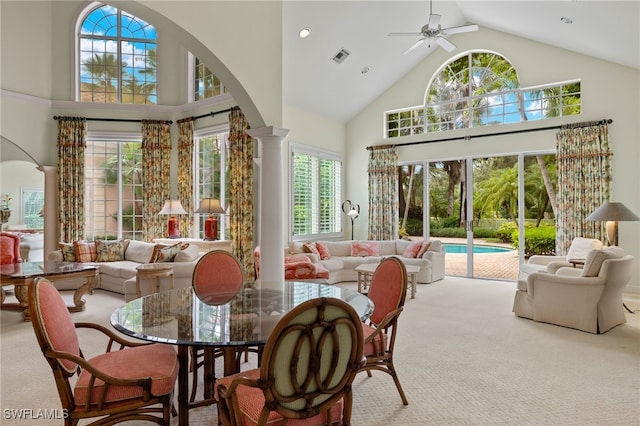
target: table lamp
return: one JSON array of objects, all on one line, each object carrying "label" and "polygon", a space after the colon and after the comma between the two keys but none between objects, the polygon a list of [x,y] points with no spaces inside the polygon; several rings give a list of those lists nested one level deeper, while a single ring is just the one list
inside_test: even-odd
[{"label": "table lamp", "polygon": [[606,228],[607,239],[610,246],[618,246],[618,221],[638,221],[640,218],[620,202],[606,202],[602,205],[586,218],[586,220],[593,221],[607,221]]},{"label": "table lamp", "polygon": [[225,211],[222,207],[220,202],[218,199],[210,198],[205,198],[201,200],[199,208],[194,213],[208,213],[209,217],[204,221],[204,227],[205,241],[218,240],[218,220],[212,215],[224,213]]},{"label": "table lamp", "polygon": [[158,214],[163,215],[169,215],[167,226],[168,238],[172,238],[175,239],[180,238],[179,222],[176,216],[182,214],[187,214],[187,213],[182,206],[180,200],[166,200],[164,206]]}]

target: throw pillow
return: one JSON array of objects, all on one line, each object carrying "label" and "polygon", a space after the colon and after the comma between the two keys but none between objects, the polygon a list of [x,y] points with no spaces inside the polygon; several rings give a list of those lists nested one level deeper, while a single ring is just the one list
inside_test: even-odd
[{"label": "throw pillow", "polygon": [[413,241],[407,246],[403,253],[403,257],[410,258],[416,258],[418,253],[420,250],[422,246],[422,241]]},{"label": "throw pillow", "polygon": [[297,254],[304,253],[304,251],[303,244],[299,242],[293,242],[293,241],[289,243],[289,253],[292,254]]},{"label": "throw pillow", "polygon": [[591,239],[579,237],[576,237],[572,242],[567,253],[566,258],[568,260],[572,260],[576,259],[580,260],[586,258],[590,251],[594,250],[598,250],[602,248],[602,242],[596,239]]},{"label": "throw pillow", "polygon": [[63,261],[70,262],[76,262],[75,250],[74,245],[73,243],[66,243],[60,242],[58,245],[62,253]]},{"label": "throw pillow", "polygon": [[187,248],[189,244],[187,243],[183,244],[179,242],[173,245],[167,246],[160,244],[156,245],[154,252],[155,254],[153,263],[173,262],[178,253],[181,251],[182,247]]},{"label": "throw pillow", "polygon": [[379,247],[378,242],[357,241],[351,241],[351,256],[363,257],[370,256],[380,256]]},{"label": "throw pillow", "polygon": [[174,262],[191,262],[196,260],[200,255],[200,249],[195,245],[190,245],[182,250],[175,256]]},{"label": "throw pillow", "polygon": [[308,242],[304,244],[303,243],[303,247],[305,252],[314,254],[318,256],[319,259],[320,257],[320,253],[317,247],[315,242]]},{"label": "throw pillow", "polygon": [[421,246],[417,254],[416,253],[416,258],[422,258],[424,254],[428,251],[432,244],[432,242],[430,241],[422,241]]},{"label": "throw pillow", "polygon": [[73,244],[76,258],[76,262],[95,262],[97,258],[97,253],[96,246],[95,242],[81,241],[75,241]]},{"label": "throw pillow", "polygon": [[125,259],[133,262],[142,263],[153,263],[155,259],[156,254],[155,250],[156,244],[142,241],[130,240],[126,248],[125,253]]},{"label": "throw pillow", "polygon": [[621,248],[614,246],[599,250],[593,250],[588,253],[583,267],[582,276],[587,277],[593,277],[598,276],[603,263],[605,260],[619,258],[623,256],[624,252]]},{"label": "throw pillow", "polygon": [[97,258],[96,259],[97,262],[107,262],[120,261],[124,260],[124,255],[128,241],[129,240],[112,240],[108,241],[104,240],[98,240],[94,243],[96,243]]},{"label": "throw pillow", "polygon": [[316,242],[316,247],[319,253],[319,256],[321,260],[326,260],[330,258],[331,256],[329,249],[326,243],[322,242]]}]

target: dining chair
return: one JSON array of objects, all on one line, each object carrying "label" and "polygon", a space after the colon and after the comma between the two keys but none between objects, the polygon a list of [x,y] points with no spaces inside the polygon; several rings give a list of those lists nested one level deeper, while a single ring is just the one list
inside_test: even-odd
[{"label": "dining chair", "polygon": [[[194,291],[203,302],[212,305],[222,305],[234,298],[237,293],[241,291],[244,280],[243,268],[237,258],[232,254],[223,250],[215,250],[206,253],[200,258],[194,269],[192,280],[192,284]],[[192,386],[190,396],[190,402],[194,401],[196,396],[198,380],[198,370],[204,367],[205,358],[209,358],[213,364],[209,366],[211,372],[205,375],[204,380],[215,382],[215,359],[224,355],[220,349],[206,348],[202,346],[191,346],[190,351],[191,357],[190,368],[192,375]],[[235,361],[239,371],[240,356],[243,352],[247,358],[250,347],[241,348],[237,353]],[[257,353],[260,359],[261,347],[250,349]],[[211,351],[210,356],[205,357],[205,350]],[[205,368],[205,372],[209,371]]]},{"label": "dining chair", "polygon": [[217,379],[215,389],[218,402],[218,422],[224,425],[257,424],[287,424],[289,419],[296,419],[289,423],[299,425],[351,424],[352,400],[352,383],[363,362],[363,333],[359,317],[351,306],[339,299],[322,297],[309,300],[300,304],[283,316],[269,336],[263,351],[262,363],[259,368]]},{"label": "dining chair", "polygon": [[402,388],[393,363],[393,355],[399,317],[403,309],[406,297],[408,279],[405,265],[397,257],[389,257],[380,262],[371,279],[368,296],[374,302],[374,310],[371,316],[362,324],[364,336],[364,354],[366,358],[366,362],[360,371],[366,371],[370,378],[372,370],[379,370],[391,375],[404,405],[408,405],[408,401]]},{"label": "dining chair", "polygon": [[[143,420],[169,426],[174,389],[179,367],[175,349],[169,345],[128,342],[101,325],[92,323],[74,323],[62,297],[56,288],[45,278],[39,277],[28,287],[29,309],[35,334],[41,349],[53,372],[62,406],[66,416],[64,420],[65,425],[77,425],[80,420],[99,417],[91,425],[113,424],[131,420]],[[83,354],[76,329],[89,329],[103,333],[108,340],[105,353],[87,359]]]}]

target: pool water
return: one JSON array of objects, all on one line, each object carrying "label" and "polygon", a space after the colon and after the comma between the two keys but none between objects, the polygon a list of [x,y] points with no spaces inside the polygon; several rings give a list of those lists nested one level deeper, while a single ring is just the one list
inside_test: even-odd
[{"label": "pool water", "polygon": [[[515,251],[509,248],[507,248],[494,246],[478,245],[473,245],[473,254],[502,253]],[[467,245],[459,243],[444,243],[445,248],[447,253],[458,254],[467,254]]]}]

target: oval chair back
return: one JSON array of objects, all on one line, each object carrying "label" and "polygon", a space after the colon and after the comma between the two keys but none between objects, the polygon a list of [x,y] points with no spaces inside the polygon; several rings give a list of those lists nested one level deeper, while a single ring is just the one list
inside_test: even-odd
[{"label": "oval chair back", "polygon": [[216,250],[206,253],[200,258],[195,267],[192,278],[192,285],[198,297],[206,303],[211,304],[223,304],[229,301],[241,290],[244,280],[244,275],[242,267],[237,258],[232,254],[226,251],[220,250]]},{"label": "oval chair back", "polygon": [[20,253],[20,237],[15,234],[4,232],[0,232],[0,264],[4,264],[21,263],[22,261]]}]

